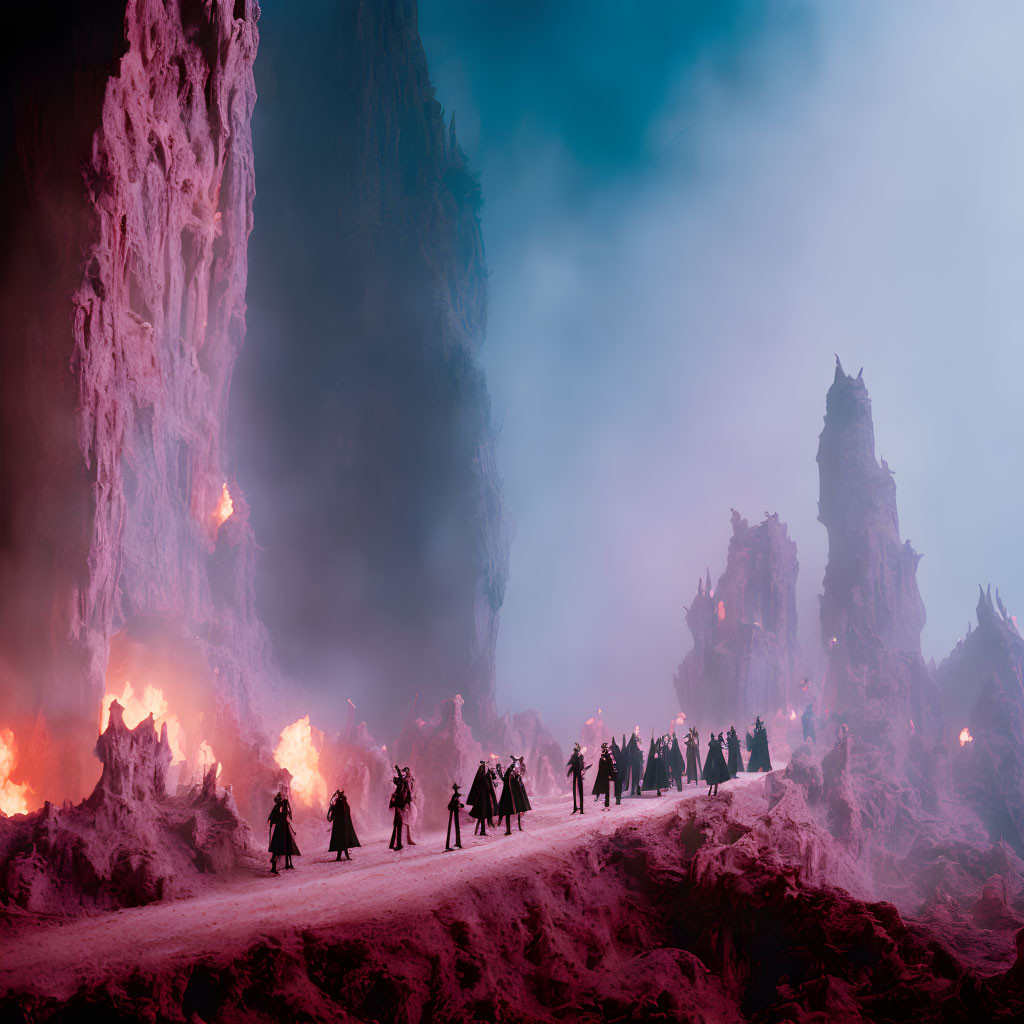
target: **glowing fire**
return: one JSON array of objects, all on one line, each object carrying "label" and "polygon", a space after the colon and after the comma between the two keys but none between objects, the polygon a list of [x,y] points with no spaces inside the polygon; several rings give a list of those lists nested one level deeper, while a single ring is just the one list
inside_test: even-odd
[{"label": "glowing fire", "polygon": [[12,730],[0,730],[0,814],[12,815],[29,812],[28,796],[30,792],[28,785],[12,783],[9,778],[14,766],[14,736]]},{"label": "glowing fire", "polygon": [[789,713],[789,720],[794,722],[797,718],[796,710],[791,709]]},{"label": "glowing fire", "polygon": [[222,493],[217,507],[214,513],[214,518],[218,529],[233,513],[233,503],[226,480],[222,487]]},{"label": "glowing fire", "polygon": [[490,759],[497,760],[499,756],[495,753],[491,753],[488,755]]},{"label": "glowing fire", "polygon": [[183,738],[181,725],[177,716],[169,711],[168,704],[161,689],[147,684],[139,695],[130,681],[126,681],[121,693],[106,693],[101,706],[100,732],[105,731],[109,723],[110,704],[115,700],[124,708],[124,722],[128,728],[133,729],[152,713],[157,733],[166,724],[173,762],[186,760],[182,744]]},{"label": "glowing fire", "polygon": [[964,726],[959,735],[959,742],[961,747],[965,746],[968,743],[973,742],[973,737],[970,733],[968,728]]},{"label": "glowing fire", "polygon": [[274,757],[279,766],[288,770],[292,774],[291,791],[300,801],[309,806],[325,804],[327,795],[327,785],[319,771],[319,752],[314,748],[310,718],[306,715],[285,728],[281,733]]},{"label": "glowing fire", "polygon": [[602,714],[602,710],[600,707],[598,710],[598,715],[600,715]]},{"label": "glowing fire", "polygon": [[585,724],[588,726],[593,724],[595,720],[593,717],[592,717],[587,720],[586,720]]},{"label": "glowing fire", "polygon": [[216,777],[219,778],[222,772],[223,766],[219,762],[210,745],[205,739],[200,744],[198,752],[198,760],[201,770],[204,775],[211,765],[217,762],[217,768]]},{"label": "glowing fire", "polygon": [[684,724],[686,717],[685,713],[680,711],[677,715],[674,722],[675,725],[680,725]]},{"label": "glowing fire", "polygon": [[725,610],[724,601],[719,600],[717,608],[717,616],[719,621],[724,621],[726,614]]}]

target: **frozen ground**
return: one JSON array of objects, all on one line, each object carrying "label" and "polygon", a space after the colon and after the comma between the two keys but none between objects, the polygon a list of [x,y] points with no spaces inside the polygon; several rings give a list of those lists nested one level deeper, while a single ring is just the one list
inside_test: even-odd
[{"label": "frozen ground", "polygon": [[[353,861],[337,863],[327,851],[329,828],[326,822],[300,825],[297,836],[304,855],[295,860],[297,870],[270,877],[266,860],[228,879],[209,879],[189,897],[66,922],[10,920],[0,937],[0,996],[14,991],[63,1000],[97,979],[156,973],[212,956],[223,963],[259,942],[308,930],[325,929],[359,938],[361,922],[387,926],[389,916],[402,916],[453,900],[501,872],[526,866],[520,862],[578,847],[585,836],[608,835],[626,823],[646,824],[673,813],[683,801],[705,800],[706,788],[691,786],[679,793],[628,799],[606,811],[589,797],[584,817],[570,815],[570,798],[537,801],[535,810],[524,816],[524,831],[507,836],[499,829],[485,837],[472,836],[472,821],[463,815],[463,851],[444,853],[444,832],[414,835],[417,845],[396,853],[388,849],[389,834],[359,832],[363,847],[353,852]],[[742,775],[721,790],[763,787],[765,776]]]}]

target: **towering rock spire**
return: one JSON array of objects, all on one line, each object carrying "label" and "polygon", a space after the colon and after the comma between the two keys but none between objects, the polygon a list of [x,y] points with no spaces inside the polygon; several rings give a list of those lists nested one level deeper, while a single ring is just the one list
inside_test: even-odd
[{"label": "towering rock spire", "polygon": [[909,735],[938,727],[937,695],[921,659],[920,636],[926,617],[915,577],[920,556],[900,538],[894,478],[885,461],[876,459],[870,399],[860,371],[855,378],[845,373],[837,357],[835,377],[826,398],[826,413],[817,456],[820,479],[819,520],[828,530],[829,550],[821,608],[821,629],[828,660],[825,705],[841,714],[855,735],[893,751],[904,749]]}]

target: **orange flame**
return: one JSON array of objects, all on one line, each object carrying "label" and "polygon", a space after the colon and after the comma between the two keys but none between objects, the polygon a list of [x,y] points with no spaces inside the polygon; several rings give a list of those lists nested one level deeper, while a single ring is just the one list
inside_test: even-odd
[{"label": "orange flame", "polygon": [[222,772],[223,766],[216,757],[208,741],[204,740],[200,743],[198,754],[198,761],[203,774],[216,762],[217,768],[216,776],[219,780]]},{"label": "orange flame", "polygon": [[492,759],[497,760],[499,756],[495,753],[491,753],[487,756]]},{"label": "orange flame", "polygon": [[680,711],[677,715],[675,719],[675,724],[680,725],[684,724],[686,718],[686,714]]},{"label": "orange flame", "polygon": [[602,710],[600,707],[598,710],[598,715],[600,715],[602,714]]},{"label": "orange flame", "polygon": [[300,801],[308,806],[321,805],[326,802],[327,786],[319,771],[319,753],[314,747],[310,719],[307,715],[283,729],[273,757],[279,766],[289,771],[292,776],[291,791]]},{"label": "orange flame", "polygon": [[794,722],[797,718],[796,710],[791,709],[789,715],[789,720]]},{"label": "orange flame", "polygon": [[226,480],[222,487],[222,493],[217,507],[214,513],[214,518],[218,529],[233,513],[233,503]]},{"label": "orange flame", "polygon": [[964,726],[959,735],[959,742],[961,747],[965,746],[968,743],[973,742],[973,737],[970,733],[968,728]]},{"label": "orange flame", "polygon": [[103,698],[99,728],[101,733],[107,729],[111,704],[115,699],[124,709],[124,722],[128,728],[133,729],[152,713],[157,733],[166,724],[173,761],[177,762],[186,760],[182,745],[183,739],[182,727],[177,716],[169,711],[169,707],[162,690],[150,685],[145,686],[141,694],[136,694],[134,686],[130,681],[126,681],[120,694],[108,692]]},{"label": "orange flame", "polygon": [[585,725],[589,726],[593,724],[595,720],[593,717],[592,717],[587,720],[586,719]]},{"label": "orange flame", "polygon": [[725,610],[724,601],[719,600],[717,610],[717,616],[719,621],[724,621],[726,614]]},{"label": "orange flame", "polygon": [[6,729],[0,732],[0,815],[8,815],[28,813],[29,809],[28,798],[30,791],[28,785],[12,783],[9,777],[15,765],[14,758],[14,736],[12,730]]}]

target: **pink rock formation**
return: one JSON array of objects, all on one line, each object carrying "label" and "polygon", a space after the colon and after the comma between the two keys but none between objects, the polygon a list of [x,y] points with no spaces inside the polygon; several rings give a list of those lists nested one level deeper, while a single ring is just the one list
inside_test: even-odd
[{"label": "pink rock formation", "polygon": [[217,764],[212,765],[201,782],[170,795],[166,790],[171,757],[166,725],[158,737],[151,717],[132,729],[125,727],[121,705],[111,704],[109,725],[96,744],[96,753],[103,765],[101,778],[91,795],[82,804],[57,806],[47,800],[42,810],[0,820],[0,891],[4,903],[36,914],[68,917],[83,911],[140,905],[190,890],[200,874],[223,874],[250,860],[257,850],[250,827],[240,818],[231,794],[217,786]]},{"label": "pink rock formation", "polygon": [[249,126],[255,95],[252,75],[258,8],[254,0],[215,0],[201,5],[126,0],[123,4],[83,5],[66,21],[37,12],[46,29],[10,43],[26,50],[4,62],[13,81],[15,124],[1,166],[11,259],[0,272],[0,330],[9,342],[2,355],[3,414],[0,420],[0,483],[4,490],[0,646],[3,650],[0,723],[23,733],[29,722],[49,738],[51,756],[45,764],[23,749],[22,775],[39,797],[79,797],[96,777],[89,756],[105,686],[118,693],[126,680],[108,674],[110,648],[134,651],[137,686],[157,685],[180,719],[204,715],[204,735],[236,784],[244,786],[275,671],[253,600],[254,546],[245,499],[232,475],[225,430],[230,375],[245,333],[246,242],[252,224],[253,164]]},{"label": "pink rock formation", "polygon": [[698,582],[697,592],[685,617],[694,643],[673,679],[681,707],[689,723],[723,729],[729,724],[751,722],[758,713],[767,721],[776,712],[787,711],[803,696],[799,685],[807,672],[797,636],[796,583],[798,568],[795,543],[788,536],[786,525],[772,514],[755,528],[732,509],[733,536],[730,541],[727,566],[714,589],[709,578]]}]

